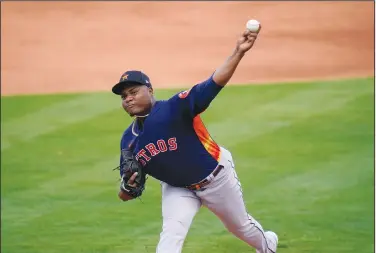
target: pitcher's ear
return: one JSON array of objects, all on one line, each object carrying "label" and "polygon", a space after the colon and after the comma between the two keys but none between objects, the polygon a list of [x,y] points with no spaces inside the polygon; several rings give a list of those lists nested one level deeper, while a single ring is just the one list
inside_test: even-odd
[{"label": "pitcher's ear", "polygon": [[150,94],[154,95],[153,87],[152,89],[150,86],[149,90]]}]

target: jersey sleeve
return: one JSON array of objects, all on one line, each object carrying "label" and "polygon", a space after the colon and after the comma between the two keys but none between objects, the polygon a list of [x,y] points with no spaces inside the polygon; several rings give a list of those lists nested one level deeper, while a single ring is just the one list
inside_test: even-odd
[{"label": "jersey sleeve", "polygon": [[169,101],[173,104],[173,106],[179,109],[182,113],[186,113],[192,117],[192,118],[206,110],[214,98],[216,97],[223,87],[215,83],[213,79],[213,75],[206,80],[193,86],[191,89],[181,92],[172,97]]}]

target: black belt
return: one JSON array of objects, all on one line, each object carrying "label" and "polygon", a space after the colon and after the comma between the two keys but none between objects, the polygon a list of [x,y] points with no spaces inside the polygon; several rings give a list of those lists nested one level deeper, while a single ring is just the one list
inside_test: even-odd
[{"label": "black belt", "polygon": [[210,183],[214,177],[216,177],[220,171],[225,167],[221,165],[218,165],[216,169],[207,177],[199,182],[185,187],[186,188],[190,190],[199,190]]}]

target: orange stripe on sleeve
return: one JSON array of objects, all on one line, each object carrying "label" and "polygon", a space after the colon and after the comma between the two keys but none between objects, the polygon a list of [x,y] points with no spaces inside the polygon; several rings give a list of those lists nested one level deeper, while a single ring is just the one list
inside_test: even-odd
[{"label": "orange stripe on sleeve", "polygon": [[207,151],[215,160],[219,161],[220,155],[220,148],[216,143],[211,137],[205,126],[202,121],[199,115],[197,115],[193,120],[193,126],[197,136]]}]

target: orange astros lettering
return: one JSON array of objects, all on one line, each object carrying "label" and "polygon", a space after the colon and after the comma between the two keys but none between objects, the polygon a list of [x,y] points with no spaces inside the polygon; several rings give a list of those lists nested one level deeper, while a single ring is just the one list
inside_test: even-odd
[{"label": "orange astros lettering", "polygon": [[145,146],[147,150],[148,150],[152,157],[153,156],[154,156],[158,154],[159,152],[160,154],[160,152],[153,143],[151,143]]},{"label": "orange astros lettering", "polygon": [[166,152],[167,150],[167,146],[164,140],[158,140],[157,143],[158,148],[160,152]]},{"label": "orange astros lettering", "polygon": [[172,151],[177,149],[177,147],[176,138],[171,138],[168,140],[169,150]]},{"label": "orange astros lettering", "polygon": [[140,149],[135,157],[137,161],[139,161],[144,167],[151,159],[152,161],[153,157],[158,156],[158,154],[169,151],[174,151],[178,149],[178,146],[176,137],[172,137],[167,140],[167,145],[165,140],[161,139],[156,142],[156,144],[152,143],[147,144],[145,147]]}]

